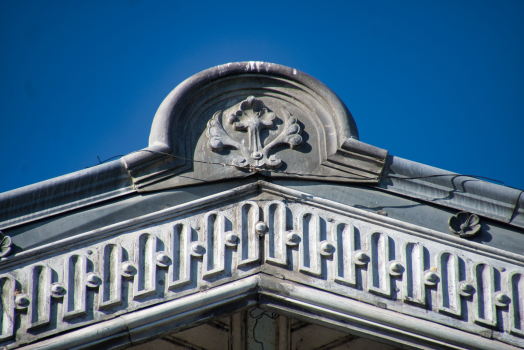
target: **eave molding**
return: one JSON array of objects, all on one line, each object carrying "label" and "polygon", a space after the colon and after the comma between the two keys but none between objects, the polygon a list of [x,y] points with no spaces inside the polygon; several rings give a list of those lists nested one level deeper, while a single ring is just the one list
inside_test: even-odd
[{"label": "eave molding", "polygon": [[181,330],[195,323],[202,323],[224,314],[228,314],[243,309],[258,306],[269,311],[278,313],[367,338],[395,345],[401,344],[407,349],[449,349],[462,350],[469,349],[488,350],[497,349],[504,350],[517,349],[517,347],[480,336],[468,333],[404,315],[306,286],[295,282],[286,281],[261,273],[183,298],[163,303],[144,310],[140,310],[71,332],[25,346],[21,350],[37,349],[50,350],[86,349],[98,346],[114,350],[136,345],[177,330]]},{"label": "eave molding", "polygon": [[285,197],[294,201],[317,206],[336,211],[343,215],[348,215],[357,219],[401,230],[409,234],[426,238],[458,248],[478,253],[524,267],[524,256],[463,239],[447,234],[380,215],[306,193],[260,180],[256,183],[246,185],[210,196],[159,211],[81,234],[72,237],[24,251],[12,256],[7,256],[0,261],[0,269],[23,263],[29,259],[74,248],[86,241],[94,239],[100,239],[117,235],[125,230],[134,229],[171,219],[189,212],[199,210],[218,205],[229,200],[238,200],[246,196],[253,195],[260,192],[264,192]]}]

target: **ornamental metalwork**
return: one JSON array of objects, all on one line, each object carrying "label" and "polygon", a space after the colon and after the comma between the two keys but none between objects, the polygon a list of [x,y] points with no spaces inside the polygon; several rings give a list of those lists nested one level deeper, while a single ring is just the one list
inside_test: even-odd
[{"label": "ornamental metalwork", "polygon": [[451,217],[448,222],[450,230],[454,233],[460,235],[460,237],[467,238],[472,237],[478,233],[481,227],[479,216],[462,211]]},{"label": "ornamental metalwork", "polygon": [[[297,118],[293,117],[287,110],[283,109],[284,114],[282,117],[283,125],[277,137],[265,144],[261,137],[261,130],[275,128],[276,114],[265,106],[263,101],[257,99],[253,96],[249,96],[246,100],[241,103],[238,109],[224,119],[222,110],[217,111],[209,122],[206,132],[209,148],[215,152],[219,152],[225,147],[241,150],[242,156],[234,156],[231,161],[236,167],[257,169],[268,168],[279,168],[282,164],[282,159],[278,156],[270,153],[277,145],[286,144],[295,149],[299,149],[302,143],[301,130]],[[247,137],[240,142],[236,141],[223,126],[223,119],[230,125],[234,131],[246,131]]]}]

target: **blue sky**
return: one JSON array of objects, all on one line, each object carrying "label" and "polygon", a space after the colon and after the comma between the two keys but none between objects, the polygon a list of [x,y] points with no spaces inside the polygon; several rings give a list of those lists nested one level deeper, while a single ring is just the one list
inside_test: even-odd
[{"label": "blue sky", "polygon": [[2,161],[0,193],[85,168],[110,157],[146,147],[153,116],[165,96],[183,80],[204,69],[228,62],[252,60],[283,64],[308,73],[326,84],[338,94],[351,111],[358,125],[361,141],[389,150],[394,155],[463,174],[480,175],[500,180],[511,186],[524,188],[524,1],[265,1],[261,2],[153,1],[20,1],[0,0],[0,157]]}]

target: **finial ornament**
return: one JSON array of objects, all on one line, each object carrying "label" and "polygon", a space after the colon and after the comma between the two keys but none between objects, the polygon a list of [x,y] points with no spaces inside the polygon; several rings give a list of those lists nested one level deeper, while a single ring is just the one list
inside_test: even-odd
[{"label": "finial ornament", "polygon": [[299,149],[302,143],[301,130],[297,118],[291,116],[289,112],[283,109],[284,114],[283,119],[284,125],[277,137],[265,145],[261,138],[261,130],[274,128],[277,117],[275,113],[271,111],[265,106],[263,101],[257,99],[253,96],[250,96],[240,104],[240,108],[225,118],[225,121],[230,125],[234,131],[247,131],[246,139],[244,139],[240,142],[235,141],[226,130],[223,125],[223,111],[220,110],[216,112],[208,123],[206,134],[208,141],[208,145],[213,152],[220,152],[225,146],[242,151],[242,156],[237,156],[232,159],[233,165],[239,168],[253,168],[257,169],[270,168],[279,168],[282,164],[282,160],[276,155],[270,155],[271,150],[275,147],[282,144],[288,144],[292,149]]}]

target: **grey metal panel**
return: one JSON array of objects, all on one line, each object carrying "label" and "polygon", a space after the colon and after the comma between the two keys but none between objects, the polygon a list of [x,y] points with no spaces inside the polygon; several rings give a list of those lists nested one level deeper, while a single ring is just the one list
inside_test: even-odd
[{"label": "grey metal panel", "polygon": [[524,191],[521,191],[517,205],[513,214],[512,220],[509,222],[515,226],[524,227]]},{"label": "grey metal panel", "polygon": [[3,230],[5,234],[12,237],[13,243],[13,249],[12,254],[70,237],[99,228],[161,210],[171,206],[175,206],[243,185],[257,180],[252,178],[205,185],[187,187],[179,189],[147,194],[133,194],[129,196],[115,199],[104,203],[100,203],[68,213],[64,213],[35,222]]},{"label": "grey metal panel", "polygon": [[[340,184],[317,181],[307,181],[278,179],[271,182],[276,184],[340,203],[371,212],[381,211],[389,217],[458,237],[451,233],[448,226],[448,221],[451,216],[456,214],[457,210],[464,210],[460,207],[455,209],[443,207],[438,204],[428,203],[422,200],[400,196],[392,191],[387,192],[368,186]],[[480,233],[470,240],[489,246],[519,254],[524,254],[524,231],[489,219],[481,218],[482,227]]]},{"label": "grey metal panel", "polygon": [[[513,224],[524,228],[524,212],[519,212],[513,217],[516,208],[517,202],[522,190],[515,189],[495,184],[433,167],[390,155],[383,176],[414,177],[426,177],[417,179],[383,178],[377,187],[388,191],[452,208],[463,210],[504,222]],[[441,174],[449,174],[449,176],[427,177]]]},{"label": "grey metal panel", "polygon": [[117,160],[31,185],[0,194],[0,230],[37,220],[54,215],[135,192],[132,181],[122,160]]}]

